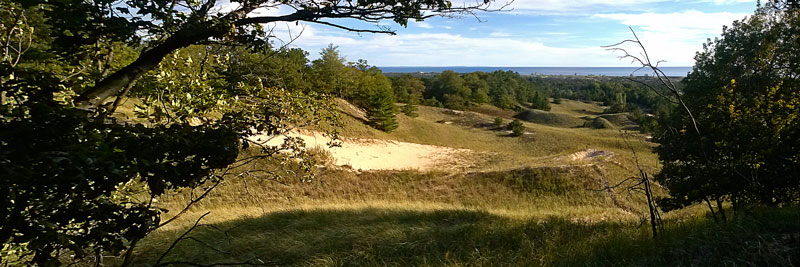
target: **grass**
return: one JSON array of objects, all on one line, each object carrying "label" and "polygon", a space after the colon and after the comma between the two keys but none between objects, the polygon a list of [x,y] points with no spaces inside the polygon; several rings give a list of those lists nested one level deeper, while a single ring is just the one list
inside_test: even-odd
[{"label": "grass", "polygon": [[535,110],[528,110],[520,113],[515,116],[517,118],[529,122],[546,125],[558,127],[573,128],[582,126],[584,124],[585,120],[575,117],[571,115],[560,113],[554,113],[545,111]]},{"label": "grass", "polygon": [[[282,265],[307,266],[564,266],[791,266],[798,264],[800,218],[796,209],[757,214],[721,224],[714,224],[704,218],[670,225],[662,237],[652,240],[646,228],[635,222],[616,222],[582,223],[555,217],[530,219],[509,217],[482,210],[408,205],[400,207],[372,205],[349,205],[343,206],[301,208],[272,212],[258,217],[246,217],[213,224],[214,228],[202,228],[191,234],[192,239],[178,245],[165,261],[189,260],[206,263],[259,262]],[[158,232],[147,242],[162,247],[182,233],[184,229]],[[138,264],[149,265],[160,254],[159,250],[140,251]]]},{"label": "grass", "polygon": [[606,107],[601,105],[601,103],[597,102],[585,101],[587,102],[567,99],[562,98],[560,104],[551,103],[551,108],[550,112],[554,113],[558,113],[570,115],[576,117],[581,117],[589,115],[599,115],[604,111]]},{"label": "grass", "polygon": [[[181,218],[144,239],[137,247],[135,265],[151,266],[170,244],[190,227],[201,214],[212,212],[161,262],[232,263],[242,262],[300,266],[590,266],[599,265],[650,266],[762,265],[783,266],[798,265],[800,242],[800,213],[797,208],[754,210],[727,223],[715,224],[705,217],[701,205],[665,214],[666,232],[657,239],[650,238],[643,196],[620,189],[600,191],[605,183],[614,184],[637,173],[630,146],[637,150],[643,168],[649,172],[657,170],[656,156],[649,151],[654,146],[635,134],[627,143],[618,130],[557,127],[525,122],[530,134],[515,139],[489,126],[501,111],[455,112],[437,108],[420,106],[418,119],[398,115],[400,128],[391,134],[370,129],[356,116],[345,116],[344,136],[383,139],[470,149],[489,158],[484,164],[466,172],[418,171],[372,171],[358,172],[332,166],[316,169],[313,181],[291,177],[275,180],[242,177],[229,179]],[[564,100],[552,106],[555,113],[584,116],[603,111],[600,105]],[[171,211],[169,217],[187,203],[188,191],[162,196],[158,205]],[[574,161],[568,155],[588,148],[610,151],[615,155],[605,160]],[[330,155],[318,147],[310,151],[319,162],[330,162]],[[243,166],[240,172],[256,166]]]}]

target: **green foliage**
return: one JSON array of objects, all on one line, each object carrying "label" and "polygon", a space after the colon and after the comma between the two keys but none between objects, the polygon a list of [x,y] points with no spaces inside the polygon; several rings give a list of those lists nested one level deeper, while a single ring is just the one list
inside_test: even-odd
[{"label": "green foliage", "polygon": [[652,133],[658,126],[658,121],[654,115],[648,114],[644,114],[641,108],[635,107],[631,112],[629,119],[637,123],[640,128],[640,132],[645,133]]},{"label": "green foliage", "polygon": [[407,116],[414,118],[419,116],[417,106],[414,104],[405,104],[401,109],[402,112]]},{"label": "green foliage", "polygon": [[494,124],[499,127],[500,125],[501,127],[504,123],[504,119],[499,117],[495,117],[494,120]]},{"label": "green foliage", "polygon": [[[649,77],[593,77],[589,78],[564,76],[554,76],[550,77],[530,77],[530,81],[554,98],[554,104],[562,98],[586,101],[598,101],[609,107],[605,113],[617,113],[629,111],[635,108],[640,108],[652,114],[667,114],[674,106],[668,99],[664,99],[661,95],[669,95],[665,92],[655,92],[652,88],[661,89],[660,83],[657,79]],[[669,78],[680,88],[682,86],[679,78]]]},{"label": "green foliage", "polygon": [[[304,159],[303,141],[288,137],[281,145],[268,145],[250,138],[257,134],[277,136],[297,127],[313,126],[327,130],[338,126],[338,115],[328,93],[359,100],[374,107],[370,115],[382,129],[395,128],[393,91],[387,77],[363,67],[366,63],[345,67],[334,46],[329,46],[309,71],[305,52],[295,49],[272,49],[270,36],[261,23],[280,21],[320,21],[327,18],[347,18],[378,23],[374,18],[389,19],[405,27],[410,19],[422,20],[429,15],[468,11],[477,7],[455,8],[448,1],[391,1],[334,5],[311,1],[242,1],[229,12],[216,12],[224,3],[204,0],[180,2],[139,0],[119,1],[0,1],[0,46],[23,48],[0,59],[0,190],[2,226],[0,236],[4,255],[23,247],[31,253],[24,264],[57,265],[61,259],[121,253],[157,227],[163,211],[154,199],[171,190],[213,189],[237,160],[240,148],[256,145],[257,157],[296,164],[308,171],[314,163]],[[121,119],[114,111],[129,96],[135,96],[137,119]],[[286,16],[272,16],[251,12],[279,5],[292,7],[297,11]]]},{"label": "green foliage", "polygon": [[556,113],[538,110],[525,110],[513,116],[524,121],[547,125],[559,127],[564,127],[568,128],[584,126],[585,120],[566,114]]},{"label": "green foliage", "polygon": [[427,106],[440,107],[444,107],[443,104],[434,97],[432,98],[428,98],[423,100],[422,104]]},{"label": "green foliage", "polygon": [[478,104],[485,103],[489,103],[489,98],[488,94],[489,90],[488,84],[485,79],[481,78],[482,73],[468,73],[463,76],[464,80],[464,86],[471,90],[471,96],[470,101]]},{"label": "green foliage", "polygon": [[395,101],[393,93],[390,88],[384,88],[379,90],[369,97],[369,100],[366,106],[367,117],[369,124],[377,129],[387,132],[390,132],[396,129],[398,125],[395,114],[396,108],[394,104]]},{"label": "green foliage", "polygon": [[796,62],[800,62],[800,44],[797,39],[800,22],[798,11],[775,10],[770,3],[745,20],[734,22],[732,26],[724,30],[721,37],[706,44],[704,51],[698,54],[693,72],[684,80],[685,88],[683,97],[697,122],[699,134],[695,131],[692,120],[681,110],[675,110],[667,123],[660,125],[655,139],[661,144],[656,151],[665,166],[655,178],[670,190],[671,197],[663,201],[662,206],[668,209],[681,207],[694,203],[708,201],[720,202],[729,201],[735,209],[743,205],[800,203],[800,175],[795,168],[800,162],[800,117],[800,81],[798,74],[800,70]]},{"label": "green foliage", "polygon": [[550,110],[548,98],[546,93],[538,89],[530,82],[514,72],[497,71],[492,73],[476,72],[462,75],[448,70],[434,76],[431,80],[425,92],[425,97],[442,101],[444,107],[452,109],[464,110],[477,104],[490,103],[500,108],[516,110],[524,104],[536,109]]},{"label": "green foliage", "polygon": [[[4,123],[1,132],[0,168],[3,172],[0,181],[0,194],[5,202],[0,213],[4,222],[0,235],[0,241],[5,244],[25,244],[34,254],[31,260],[42,265],[56,263],[55,252],[67,249],[80,258],[99,250],[115,253],[125,249],[128,241],[142,238],[158,225],[160,211],[146,201],[140,201],[118,192],[127,185],[141,183],[146,194],[155,196],[172,189],[198,185],[216,179],[212,171],[230,164],[237,158],[239,142],[236,129],[243,129],[229,120],[215,125],[193,126],[179,124],[147,128],[141,125],[121,125],[87,121],[85,114],[51,101],[44,95],[31,95],[21,108],[30,110],[29,115]],[[2,117],[7,118],[12,114],[4,113]]]},{"label": "green foliage", "polygon": [[405,74],[398,77],[392,77],[391,80],[394,91],[397,98],[398,102],[405,103],[418,103],[421,101],[423,92],[425,91],[425,85],[423,81],[419,78],[408,74]]},{"label": "green foliage", "polygon": [[543,110],[548,111],[551,109],[549,103],[547,96],[542,93],[536,92],[535,91],[533,95],[529,100],[530,106],[534,108]]},{"label": "green foliage", "polygon": [[346,64],[345,66],[346,59],[339,54],[338,47],[331,44],[321,50],[319,59],[313,61],[312,68],[314,71],[314,87],[316,91],[324,93],[335,94],[336,96],[343,97],[348,86],[348,72]]},{"label": "green foliage", "polygon": [[432,98],[441,99],[445,108],[463,110],[471,104],[469,100],[471,97],[471,90],[464,86],[464,79],[459,74],[452,71],[444,71],[432,79],[430,89],[429,87],[425,94]]},{"label": "green foliage", "polygon": [[525,128],[521,121],[517,119],[516,119],[512,121],[506,126],[507,129],[512,131],[511,136],[521,136],[525,133]]},{"label": "green foliage", "polygon": [[[135,111],[141,118],[121,121],[111,115],[112,103],[99,108],[109,112],[96,114],[75,108],[71,102],[75,95],[111,71],[132,62],[134,49],[121,43],[100,44],[100,49],[94,50],[102,60],[80,59],[80,55],[66,55],[45,49],[61,49],[50,37],[35,34],[27,54],[20,54],[15,64],[1,62],[0,145],[0,195],[2,199],[0,241],[4,247],[29,252],[28,257],[18,258],[26,264],[57,265],[66,252],[77,260],[103,253],[118,254],[158,227],[164,210],[153,200],[165,193],[186,188],[206,188],[224,179],[223,170],[237,160],[240,147],[252,144],[247,138],[256,131],[271,135],[283,133],[288,127],[336,123],[337,118],[330,103],[322,96],[264,86],[275,84],[266,77],[273,76],[260,65],[267,57],[248,50],[230,49],[223,46],[192,46],[174,53],[156,67],[157,71],[146,73],[131,90],[139,102]],[[291,141],[277,146],[264,146],[260,156],[287,161],[303,156],[300,143]],[[299,61],[295,50],[286,52],[262,50],[260,53],[274,53],[271,58],[288,62],[304,62],[304,54]],[[34,25],[31,29],[48,29],[49,25]],[[30,13],[25,17],[36,18],[42,14]],[[294,152],[276,156],[278,150]],[[251,72],[245,73],[239,70],[251,66]]]},{"label": "green foliage", "polygon": [[616,128],[613,123],[612,123],[608,120],[605,118],[601,117],[597,117],[590,121],[586,122],[585,126],[590,128],[597,129],[614,129]]}]

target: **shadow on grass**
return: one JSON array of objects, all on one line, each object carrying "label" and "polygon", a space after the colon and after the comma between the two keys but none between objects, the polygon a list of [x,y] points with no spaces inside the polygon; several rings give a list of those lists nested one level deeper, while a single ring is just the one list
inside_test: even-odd
[{"label": "shadow on grass", "polygon": [[[188,261],[205,264],[239,262],[267,262],[282,265],[414,266],[425,265],[539,266],[588,265],[725,265],[740,263],[785,265],[798,250],[796,245],[793,251],[779,241],[776,246],[760,245],[759,249],[771,249],[778,254],[750,253],[755,256],[736,259],[742,249],[728,243],[739,239],[718,235],[742,233],[741,228],[737,231],[708,231],[717,227],[704,224],[685,226],[680,231],[656,242],[650,239],[646,228],[636,224],[614,223],[580,224],[560,219],[532,220],[512,219],[480,211],[450,210],[419,211],[371,208],[346,210],[301,210],[272,213],[262,217],[237,220],[199,228],[189,235],[192,239],[183,240],[164,261]],[[138,253],[138,265],[150,265],[182,231],[160,233],[145,241]],[[763,235],[747,236],[752,242],[770,243]],[[779,257],[775,260],[758,258],[765,255]],[[759,223],[748,222],[745,226],[756,227]],[[727,229],[738,229],[739,224],[732,224]],[[778,227],[786,230],[791,223]]]}]

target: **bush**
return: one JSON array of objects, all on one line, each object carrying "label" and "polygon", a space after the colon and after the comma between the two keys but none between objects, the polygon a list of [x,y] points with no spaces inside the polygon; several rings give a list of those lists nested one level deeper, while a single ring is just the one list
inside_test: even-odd
[{"label": "bush", "polygon": [[401,109],[402,112],[406,115],[413,118],[418,117],[418,112],[417,114],[418,109],[416,105],[412,104],[405,104]]},{"label": "bush", "polygon": [[499,117],[495,117],[494,120],[494,124],[499,127],[503,125],[504,124],[504,120],[503,119]]},{"label": "bush", "polygon": [[586,127],[587,127],[595,129],[612,129],[616,128],[613,124],[606,119],[601,117],[598,117],[591,121],[586,123]]},{"label": "bush", "polygon": [[514,116],[516,118],[525,121],[540,124],[558,127],[565,127],[569,128],[574,127],[579,127],[584,126],[585,120],[566,114],[554,113],[538,110],[526,110]]},{"label": "bush", "polygon": [[515,119],[507,125],[507,129],[512,131],[511,135],[514,136],[520,136],[524,134],[525,128],[521,121],[517,119]]},{"label": "bush", "polygon": [[429,98],[423,100],[422,104],[426,106],[439,107],[444,107],[442,103],[435,98]]}]

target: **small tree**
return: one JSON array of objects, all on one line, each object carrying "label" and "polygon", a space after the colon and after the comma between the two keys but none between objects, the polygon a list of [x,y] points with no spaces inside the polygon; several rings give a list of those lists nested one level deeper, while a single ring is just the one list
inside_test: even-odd
[{"label": "small tree", "polygon": [[511,136],[520,136],[524,134],[525,128],[521,121],[517,119],[515,119],[507,125],[507,129],[512,131]]},{"label": "small tree", "polygon": [[406,115],[413,118],[418,117],[418,112],[417,114],[418,109],[416,105],[411,103],[407,103],[409,104],[405,104],[401,109],[402,112]]},{"label": "small tree", "polygon": [[499,117],[495,117],[494,120],[494,124],[499,127],[503,125],[504,124],[504,120],[503,119]]},{"label": "small tree", "polygon": [[384,89],[375,92],[369,99],[367,105],[366,114],[370,125],[375,128],[389,133],[398,127],[398,125],[395,114],[396,108],[394,104],[395,101],[394,96],[392,91]]}]

